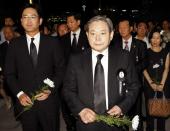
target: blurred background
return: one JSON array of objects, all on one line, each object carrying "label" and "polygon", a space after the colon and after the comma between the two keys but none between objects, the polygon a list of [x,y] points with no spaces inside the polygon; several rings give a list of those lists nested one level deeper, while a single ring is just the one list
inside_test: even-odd
[{"label": "blurred background", "polygon": [[[86,16],[85,19],[87,19],[93,15],[96,14],[108,14],[112,17],[116,18],[122,15],[127,15],[135,19],[141,18],[146,19],[150,19],[159,20],[165,18],[170,17],[170,12],[168,6],[168,1],[166,0],[31,0],[35,3],[37,3],[41,5],[43,12],[45,20],[46,19],[52,18],[51,20],[55,22],[61,20],[60,16],[64,16],[64,14],[70,11],[78,11],[82,13]],[[0,9],[0,21],[4,16],[8,15],[13,16],[16,21],[20,19],[19,14],[21,7],[25,4],[30,2],[30,0],[1,0]]]}]

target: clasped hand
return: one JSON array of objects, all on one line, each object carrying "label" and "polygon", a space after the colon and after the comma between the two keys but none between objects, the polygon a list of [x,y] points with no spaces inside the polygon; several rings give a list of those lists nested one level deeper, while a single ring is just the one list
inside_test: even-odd
[{"label": "clasped hand", "polygon": [[161,84],[151,83],[151,88],[155,91],[163,91],[163,87],[165,87]]},{"label": "clasped hand", "polygon": [[[80,118],[81,118],[82,122],[86,124],[94,122],[96,119],[96,113],[92,110],[88,108],[84,108],[84,110],[83,108],[79,114]],[[119,117],[124,114],[122,114],[122,111],[119,106],[116,105],[112,107],[107,113],[112,116]]]},{"label": "clasped hand", "polygon": [[[19,98],[19,100],[21,104],[21,105],[26,106],[32,105],[33,103],[31,100],[31,99],[27,94],[23,93]],[[49,90],[44,90],[44,91],[40,93],[35,96],[35,99],[39,101],[42,101],[48,98],[48,97],[51,93],[51,91]]]}]

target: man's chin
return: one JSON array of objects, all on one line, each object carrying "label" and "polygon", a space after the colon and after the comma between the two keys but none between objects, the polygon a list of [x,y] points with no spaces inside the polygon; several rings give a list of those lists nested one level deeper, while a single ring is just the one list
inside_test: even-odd
[{"label": "man's chin", "polygon": [[103,48],[92,48],[95,50],[99,52],[101,52],[105,49]]}]

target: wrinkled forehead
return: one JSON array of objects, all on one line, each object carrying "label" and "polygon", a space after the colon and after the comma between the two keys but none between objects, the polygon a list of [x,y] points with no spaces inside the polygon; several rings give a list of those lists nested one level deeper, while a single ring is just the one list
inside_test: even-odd
[{"label": "wrinkled forehead", "polygon": [[109,27],[107,23],[103,21],[94,21],[90,23],[89,26],[89,31],[92,30],[109,30]]}]

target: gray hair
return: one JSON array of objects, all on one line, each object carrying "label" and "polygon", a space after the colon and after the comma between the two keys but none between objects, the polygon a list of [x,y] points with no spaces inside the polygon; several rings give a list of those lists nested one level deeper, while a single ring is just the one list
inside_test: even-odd
[{"label": "gray hair", "polygon": [[91,23],[98,21],[102,21],[108,25],[109,31],[110,32],[114,31],[113,24],[110,18],[109,18],[105,16],[102,16],[99,15],[92,17],[86,24],[84,27],[85,31],[88,32],[89,31],[89,27]]}]

